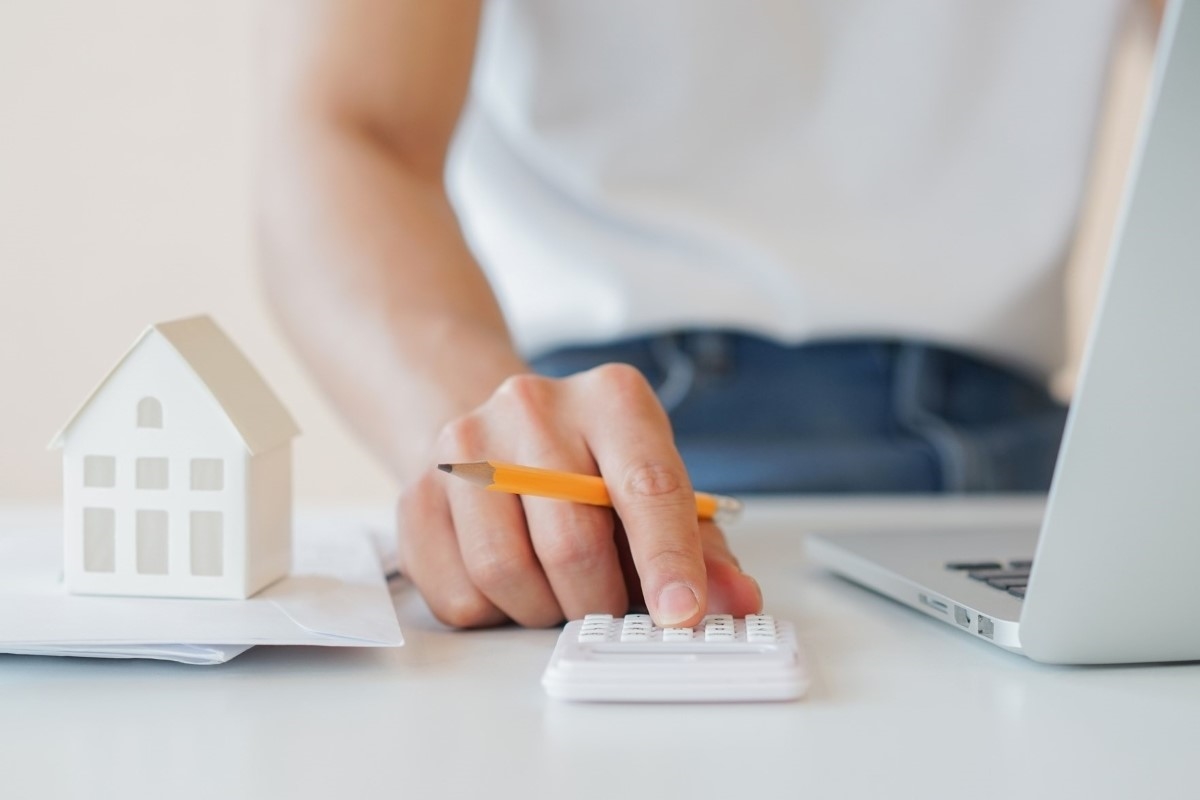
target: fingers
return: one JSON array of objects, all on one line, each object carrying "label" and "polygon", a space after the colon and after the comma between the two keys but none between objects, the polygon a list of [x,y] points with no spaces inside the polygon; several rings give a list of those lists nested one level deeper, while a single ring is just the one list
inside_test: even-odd
[{"label": "fingers", "polygon": [[762,599],[755,581],[742,573],[715,524],[698,524],[694,493],[674,443],[669,421],[643,376],[630,366],[611,364],[560,381],[523,374],[508,379],[483,406],[447,425],[439,439],[436,461],[512,460],[560,470],[603,475],[615,510],[539,498],[492,493],[432,470],[407,492],[401,503],[401,557],[410,575],[438,618],[459,628],[492,625],[511,619],[526,626],[543,626],[595,612],[622,613],[643,598],[653,618],[661,626],[695,625],[706,610],[742,614],[758,611]]},{"label": "fingers", "polygon": [[623,614],[628,607],[628,599],[614,535],[614,512],[610,509],[538,498],[524,498],[525,509],[535,551],[564,616],[569,619],[578,619],[589,613]]},{"label": "fingers", "polygon": [[444,623],[457,627],[480,627],[501,624],[507,616],[476,588],[462,560],[449,507],[435,472],[432,470],[405,491],[400,500],[398,512],[399,554],[405,573],[421,593],[433,614]]},{"label": "fingers", "polygon": [[692,626],[701,620],[707,597],[707,577],[693,490],[674,444],[668,419],[641,373],[628,365],[609,364],[580,375],[575,390],[605,399],[609,410],[604,416],[587,416],[576,421],[604,477],[611,499],[622,521],[648,609],[655,622],[662,626]]},{"label": "fingers", "polygon": [[[459,559],[452,566],[456,580],[444,587],[426,581],[427,588],[418,586],[433,605],[448,605],[446,593],[466,591],[465,605],[477,612],[474,616],[458,616],[453,624],[469,627],[496,623],[496,612],[524,626],[539,627],[557,624],[566,616],[578,617],[599,610],[622,614],[627,606],[625,586],[613,537],[614,516],[612,510],[484,491],[456,478],[441,476],[440,487],[453,536],[425,544],[427,562],[437,557],[439,569],[449,569],[453,554],[444,545],[446,540],[456,541]],[[438,461],[474,461],[498,454],[559,469],[589,472],[596,470],[581,436],[563,424],[558,404],[562,391],[557,381],[523,374],[507,380],[484,406],[446,426],[438,440]],[[475,606],[479,597],[485,598],[492,610],[483,612]],[[463,589],[463,574],[471,590]]]},{"label": "fingers", "polygon": [[[543,627],[561,622],[562,611],[534,553],[520,499],[516,496],[483,491],[461,480],[442,480],[439,486],[445,495],[463,569],[471,582],[472,587],[511,620],[528,627]],[[497,424],[480,414],[470,414],[446,426],[441,441],[442,452],[452,454],[454,460],[478,460],[487,449],[491,426]]]},{"label": "fingers", "polygon": [[450,506],[455,528],[459,533],[458,544],[467,573],[475,587],[514,622],[532,628],[543,628],[563,621],[563,612],[533,550],[519,497],[480,491],[469,485],[450,488]]},{"label": "fingers", "polygon": [[700,526],[708,583],[708,600],[706,613],[724,613],[736,616],[759,613],[762,609],[762,596],[760,587],[752,577],[743,573],[737,560],[730,550],[723,534],[717,525],[709,521],[701,521]]},{"label": "fingers", "polygon": [[[527,538],[524,548],[540,567],[541,585],[547,587],[542,602],[553,604],[560,617],[579,618],[588,613],[625,613],[627,599],[613,535],[615,514],[609,509],[526,496],[521,498],[524,514],[521,528]],[[523,436],[513,452],[520,462],[571,472],[595,473],[596,467],[581,436],[565,423],[557,401],[562,392],[560,382],[527,374],[507,381],[496,394],[495,404],[504,408],[506,417]]]},{"label": "fingers", "polygon": [[[707,576],[708,595],[705,614],[725,613],[740,616],[761,612],[763,599],[760,587],[754,579],[742,571],[738,561],[729,548],[725,538],[719,527],[710,521],[701,521],[699,525]],[[632,561],[624,531],[618,522],[617,542],[629,594],[629,608],[645,607],[640,591],[638,575]]]}]

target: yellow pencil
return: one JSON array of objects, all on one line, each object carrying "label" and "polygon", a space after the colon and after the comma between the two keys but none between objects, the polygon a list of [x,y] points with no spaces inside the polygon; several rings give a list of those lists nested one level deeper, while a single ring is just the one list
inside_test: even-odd
[{"label": "yellow pencil", "polygon": [[[462,478],[492,491],[543,497],[600,506],[613,506],[602,477],[570,473],[491,461],[477,462],[438,464],[440,470]],[[695,492],[698,518],[722,522],[736,519],[743,507],[741,501],[731,497]]]}]

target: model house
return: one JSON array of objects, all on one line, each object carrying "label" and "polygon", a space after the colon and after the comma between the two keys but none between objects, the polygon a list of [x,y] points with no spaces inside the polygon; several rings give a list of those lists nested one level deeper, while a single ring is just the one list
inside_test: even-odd
[{"label": "model house", "polygon": [[151,326],[137,340],[51,443],[63,449],[64,573],[67,589],[74,593],[219,598],[245,598],[288,573],[291,559],[291,441],[298,432],[294,421],[249,361],[209,317],[201,316]]}]

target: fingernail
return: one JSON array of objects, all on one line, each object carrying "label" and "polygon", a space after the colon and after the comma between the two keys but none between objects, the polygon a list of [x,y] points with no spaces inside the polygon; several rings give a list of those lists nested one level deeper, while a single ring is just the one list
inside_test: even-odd
[{"label": "fingernail", "polygon": [[747,575],[746,577],[754,587],[758,596],[758,601],[756,611],[756,613],[761,613],[763,606],[763,595],[760,584],[753,578]]},{"label": "fingernail", "polygon": [[690,587],[683,583],[676,582],[668,585],[660,591],[656,608],[657,623],[661,626],[668,627],[679,625],[695,615],[699,609],[699,603],[696,595]]}]

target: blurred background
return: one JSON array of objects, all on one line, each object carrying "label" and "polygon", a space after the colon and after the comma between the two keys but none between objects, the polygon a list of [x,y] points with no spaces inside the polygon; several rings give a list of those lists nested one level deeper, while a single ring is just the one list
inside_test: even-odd
[{"label": "blurred background", "polygon": [[[0,0],[0,504],[54,504],[60,497],[59,455],[45,445],[148,323],[209,312],[257,365],[305,431],[294,447],[296,503],[304,505],[383,504],[392,502],[396,486],[358,445],[303,371],[269,315],[257,277],[253,213],[258,5],[244,0]],[[1097,142],[1088,204],[1083,213],[1070,270],[1071,349],[1078,355],[1104,259],[1152,56],[1154,30],[1137,14],[1126,28],[1114,65],[1109,99]],[[1058,390],[1067,396],[1073,383],[1074,365],[1058,379]]]}]

